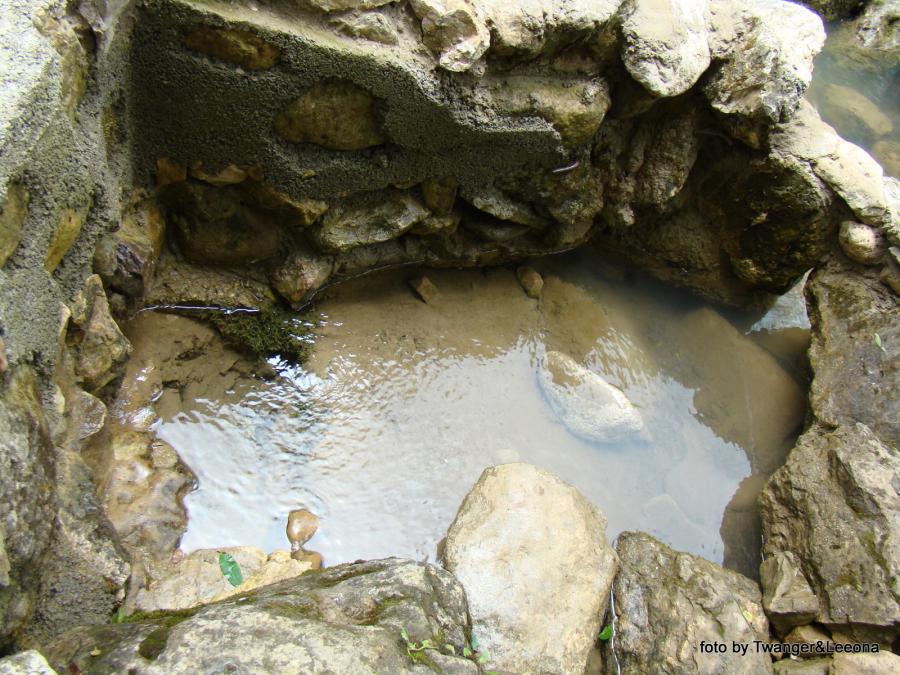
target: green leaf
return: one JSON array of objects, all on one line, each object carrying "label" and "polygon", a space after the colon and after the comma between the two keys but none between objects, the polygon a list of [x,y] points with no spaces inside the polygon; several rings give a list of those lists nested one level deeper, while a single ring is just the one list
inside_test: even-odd
[{"label": "green leaf", "polygon": [[433,642],[429,639],[425,639],[421,644],[421,648],[424,649],[434,649]]},{"label": "green leaf", "polygon": [[470,658],[473,654],[473,652],[471,648],[467,646],[466,645],[463,649],[463,656],[466,658]]},{"label": "green leaf", "polygon": [[606,641],[612,638],[613,634],[613,628],[612,624],[608,624],[603,628],[599,634],[598,638],[602,641]]},{"label": "green leaf", "polygon": [[405,627],[400,629],[400,633],[402,638],[407,642],[410,642],[409,635]]},{"label": "green leaf", "polygon": [[223,575],[229,582],[232,586],[237,587],[243,582],[243,577],[239,565],[232,555],[220,551],[219,556],[219,563],[220,569]]},{"label": "green leaf", "polygon": [[878,333],[874,333],[874,342],[876,346],[884,352],[886,352],[886,351],[882,343],[882,339]]},{"label": "green leaf", "polygon": [[456,655],[456,650],[453,644],[447,643],[443,644],[443,649],[449,653],[449,654]]}]

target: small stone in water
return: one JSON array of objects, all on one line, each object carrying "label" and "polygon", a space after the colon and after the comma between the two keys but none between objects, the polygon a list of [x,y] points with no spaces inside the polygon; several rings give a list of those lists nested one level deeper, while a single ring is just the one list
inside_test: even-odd
[{"label": "small stone in water", "polygon": [[412,279],[408,282],[410,286],[424,303],[428,304],[438,295],[438,289],[426,276],[420,276]]},{"label": "small stone in water", "polygon": [[320,553],[313,551],[307,551],[301,548],[300,548],[291,552],[291,558],[300,562],[305,562],[310,564],[312,569],[321,569],[323,562],[323,558]]},{"label": "small stone in water", "polygon": [[516,274],[519,282],[529,297],[536,299],[540,298],[544,283],[543,279],[539,273],[531,267],[525,266],[518,268]]},{"label": "small stone in water", "polygon": [[287,537],[291,543],[292,551],[300,551],[300,547],[314,535],[318,528],[318,518],[308,510],[304,509],[290,511],[286,531]]}]

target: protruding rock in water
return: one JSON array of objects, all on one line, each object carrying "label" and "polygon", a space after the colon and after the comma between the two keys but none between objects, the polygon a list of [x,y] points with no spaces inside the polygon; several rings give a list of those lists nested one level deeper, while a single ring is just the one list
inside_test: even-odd
[{"label": "protruding rock in water", "polygon": [[292,551],[296,551],[314,535],[318,528],[318,518],[307,509],[298,509],[290,512],[287,523],[286,532],[287,537],[291,544]]},{"label": "protruding rock in water", "polygon": [[285,260],[272,274],[272,284],[283,298],[296,308],[307,298],[326,283],[331,275],[334,266],[332,257],[321,256],[306,250],[293,250]]},{"label": "protruding rock in water", "polygon": [[544,366],[539,371],[539,383],[551,407],[562,423],[573,433],[593,442],[607,443],[639,438],[644,430],[644,422],[637,408],[620,389],[610,384],[599,375],[577,363],[574,359],[560,352],[551,351],[546,354]]},{"label": "protruding rock in water", "polygon": [[425,276],[418,276],[408,281],[412,289],[424,303],[429,304],[435,299],[439,292],[436,286]]},{"label": "protruding rock in water", "polygon": [[517,269],[516,274],[518,280],[524,290],[529,297],[536,299],[540,298],[544,283],[541,275],[531,267],[527,266],[522,266]]},{"label": "protruding rock in water", "polygon": [[789,551],[778,551],[766,558],[760,566],[760,576],[763,589],[763,606],[773,625],[782,636],[795,626],[807,624],[817,616],[820,608],[818,600],[803,573],[795,555]]},{"label": "protruding rock in water", "polygon": [[[815,620],[853,639],[889,643],[896,637],[896,628],[900,623],[896,570],[900,568],[900,551],[894,543],[900,538],[900,499],[895,478],[900,474],[900,455],[896,448],[884,443],[864,424],[851,424],[832,430],[814,427],[803,435],[784,466],[775,473],[760,497],[765,557],[788,553],[819,601]],[[762,574],[765,596],[777,601],[782,595],[784,574]],[[812,603],[804,600],[802,607],[805,617],[813,610]]]},{"label": "protruding rock in water", "polygon": [[847,256],[855,262],[866,265],[875,265],[881,261],[887,249],[887,243],[883,234],[876,228],[852,221],[845,221],[840,225],[839,238],[842,249]]},{"label": "protruding rock in water", "polygon": [[[614,664],[612,650],[622,673],[718,673],[722,672],[755,675],[772,672],[771,657],[754,649],[754,641],[769,642],[769,628],[757,585],[742,575],[691,554],[677,552],[645,533],[626,532],[619,536],[616,548],[620,561],[620,570],[613,585],[616,613],[615,640],[605,644],[605,662]],[[700,646],[706,644],[726,643],[730,649],[723,653],[704,652]],[[746,654],[736,654],[730,648],[732,643],[750,645]]]},{"label": "protruding rock in water", "polygon": [[410,658],[400,632],[405,629],[410,641],[421,642],[428,639],[439,643],[425,655],[439,672],[476,675],[481,671],[474,661],[462,656],[464,648],[470,647],[465,593],[452,574],[437,566],[395,559],[338,565],[315,574],[302,575],[247,592],[238,597],[176,613],[157,615],[133,622],[75,628],[46,645],[47,660],[61,672],[116,673],[156,671],[194,673],[233,671],[252,673],[363,673],[420,674],[433,672],[429,667]]},{"label": "protruding rock in water", "polygon": [[479,639],[479,649],[490,654],[490,666],[493,670],[516,673],[583,673],[592,647],[595,643],[617,565],[616,557],[605,537],[607,521],[577,490],[546,471],[523,462],[487,468],[462,504],[447,535],[443,558],[445,567],[455,575],[466,591],[473,632]]},{"label": "protruding rock in water", "polygon": [[57,671],[52,668],[41,653],[32,649],[9,656],[0,658],[0,675],[57,675]]}]

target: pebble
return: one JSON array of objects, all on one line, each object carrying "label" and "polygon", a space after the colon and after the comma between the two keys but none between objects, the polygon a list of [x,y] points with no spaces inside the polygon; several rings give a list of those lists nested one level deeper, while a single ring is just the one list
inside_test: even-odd
[{"label": "pebble", "polygon": [[527,295],[531,298],[537,299],[540,298],[544,284],[542,276],[535,270],[531,267],[523,266],[517,269],[516,274],[519,282]]},{"label": "pebble", "polygon": [[408,282],[413,291],[417,294],[422,301],[428,304],[437,296],[439,292],[436,286],[425,276],[419,276],[412,279]]},{"label": "pebble", "polygon": [[290,512],[288,519],[286,531],[287,537],[291,543],[292,552],[301,550],[302,545],[314,535],[318,528],[318,518],[312,513],[306,509],[298,509]]}]

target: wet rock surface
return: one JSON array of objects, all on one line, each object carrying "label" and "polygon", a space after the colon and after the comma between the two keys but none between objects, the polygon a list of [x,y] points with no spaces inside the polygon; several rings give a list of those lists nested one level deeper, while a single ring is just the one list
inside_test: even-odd
[{"label": "wet rock surface", "polygon": [[[617,616],[615,636],[605,649],[605,672],[616,673],[618,664],[622,672],[670,672],[715,673],[724,671],[738,673],[772,673],[770,656],[754,652],[754,640],[769,641],[768,622],[762,606],[758,587],[744,576],[692,555],[674,551],[649,535],[641,533],[625,533],[619,537],[616,549],[620,562],[620,569],[613,586]],[[701,641],[750,644],[747,655],[703,653],[700,648]]]},{"label": "wet rock surface", "polygon": [[[618,562],[605,537],[606,520],[580,493],[548,472],[528,464],[517,463],[488,468],[464,501],[447,536],[443,557],[444,566],[461,582],[468,599],[473,632],[480,646],[491,655],[491,668],[510,672],[582,672],[598,631]],[[564,531],[558,527],[561,522],[567,523]]]},{"label": "wet rock surface", "polygon": [[[274,584],[230,600],[179,613],[157,615],[123,624],[74,629],[46,647],[47,660],[64,673],[72,662],[83,672],[184,673],[228,669],[268,672],[359,672],[428,673],[436,666],[449,673],[478,673],[475,662],[455,655],[442,646],[449,643],[458,656],[468,644],[465,596],[461,586],[448,572],[432,565],[394,559],[338,566]],[[421,653],[415,660],[407,653],[401,629],[417,644],[428,638],[439,648]]]}]

